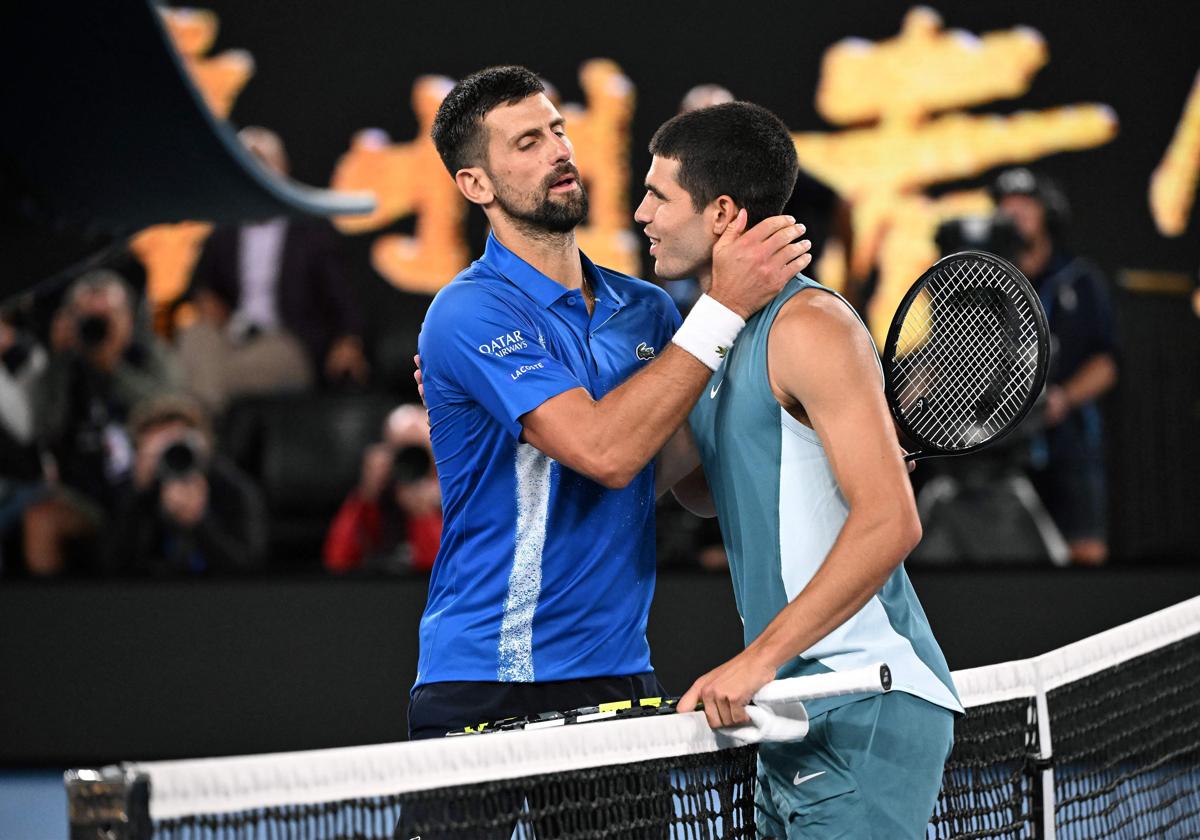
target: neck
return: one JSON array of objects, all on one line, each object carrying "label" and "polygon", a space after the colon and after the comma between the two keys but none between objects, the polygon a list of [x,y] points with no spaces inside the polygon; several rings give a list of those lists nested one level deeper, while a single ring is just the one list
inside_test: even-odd
[{"label": "neck", "polygon": [[706,294],[711,290],[713,279],[713,273],[712,262],[709,261],[698,269],[695,276],[701,292]]},{"label": "neck", "polygon": [[507,248],[542,274],[570,289],[582,288],[584,276],[574,231],[563,233],[552,232],[497,214],[489,214],[495,237]]}]

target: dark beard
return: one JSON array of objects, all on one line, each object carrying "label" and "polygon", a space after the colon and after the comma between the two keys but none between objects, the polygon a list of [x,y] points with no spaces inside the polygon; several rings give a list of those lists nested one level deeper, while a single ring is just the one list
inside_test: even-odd
[{"label": "dark beard", "polygon": [[531,211],[521,208],[497,191],[495,197],[497,203],[503,211],[521,225],[532,232],[542,232],[560,234],[571,232],[587,218],[589,206],[586,190],[581,180],[576,179],[580,189],[578,194],[569,194],[563,201],[558,201],[545,192],[541,200]]}]

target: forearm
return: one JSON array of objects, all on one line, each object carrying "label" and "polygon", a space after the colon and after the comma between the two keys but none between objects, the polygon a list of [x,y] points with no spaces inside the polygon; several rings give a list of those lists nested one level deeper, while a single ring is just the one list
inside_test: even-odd
[{"label": "forearm", "polygon": [[1090,357],[1073,376],[1061,385],[1070,405],[1074,408],[1098,399],[1115,385],[1118,377],[1117,367],[1114,358],[1107,352]]},{"label": "forearm", "polygon": [[710,369],[687,352],[670,344],[656,360],[600,400],[577,399],[568,417],[559,416],[549,424],[545,424],[534,414],[528,415],[524,425],[526,441],[562,463],[610,488],[624,487],[650,462],[683,422],[711,375]]},{"label": "forearm", "polygon": [[747,653],[762,660],[775,669],[812,647],[856,614],[878,591],[919,540],[920,529],[915,516],[889,514],[885,511],[857,513],[852,510],[840,534],[825,561],[809,583],[747,648]]},{"label": "forearm", "polygon": [[669,345],[656,362],[595,403],[592,430],[593,443],[606,460],[614,464],[619,475],[627,483],[658,453],[684,422],[713,372],[693,356],[675,345]]}]

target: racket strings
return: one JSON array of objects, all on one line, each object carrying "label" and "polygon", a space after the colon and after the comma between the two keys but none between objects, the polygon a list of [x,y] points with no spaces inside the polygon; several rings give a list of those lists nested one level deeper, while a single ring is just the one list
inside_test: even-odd
[{"label": "racket strings", "polygon": [[1023,288],[992,262],[970,259],[949,263],[933,277],[904,315],[892,363],[897,407],[915,433],[945,451],[974,447],[996,436],[1023,410],[1037,377],[1039,336],[1035,311]]},{"label": "racket strings", "polygon": [[[993,306],[968,305],[960,308],[943,326],[951,340],[941,341],[924,356],[936,356],[924,362],[945,373],[956,372],[948,389],[942,381],[940,391],[933,387],[922,394],[910,387],[908,397],[909,408],[923,395],[927,404],[934,400],[941,411],[928,411],[917,426],[922,434],[939,437],[968,447],[985,440],[1012,417],[1021,407],[1021,377],[1011,375],[1016,360],[1009,351],[1010,342],[1005,340],[1005,324]],[[946,306],[946,312],[955,312],[954,308]]]},{"label": "racket strings", "polygon": [[[970,343],[963,345],[954,345],[952,341],[942,340],[932,346],[925,358],[911,361],[909,368],[929,364],[928,355],[938,356],[931,368],[953,373],[956,364],[959,368],[974,361],[977,369],[966,373],[981,374],[994,369],[996,356],[1002,355],[1002,343],[997,334],[1001,325],[999,318],[992,317],[989,323],[979,324],[980,320],[995,314],[982,309],[962,309],[952,323],[943,326],[951,338],[967,336]],[[902,405],[906,411],[911,410],[913,403],[924,394],[918,386],[921,381],[912,379],[906,388]],[[953,404],[975,388],[974,383],[957,378],[951,383],[958,388],[950,394]],[[911,326],[906,322],[907,332],[926,335],[931,327],[930,318],[926,317],[916,326]],[[934,294],[927,311],[932,311],[939,302],[938,295],[954,291],[953,285],[945,285]],[[945,358],[949,350],[954,351],[954,359]]]},{"label": "racket strings", "polygon": [[[1008,415],[1002,415],[1006,397],[1011,397],[1013,389],[1005,389],[1005,383],[1016,384],[1009,371],[1013,363],[1005,343],[998,335],[1003,329],[1003,324],[995,313],[981,307],[968,307],[968,315],[956,317],[952,326],[958,333],[959,340],[941,342],[931,349],[929,364],[947,374],[956,373],[954,377],[945,376],[931,388],[920,394],[914,388],[909,395],[910,407],[922,396],[926,399],[926,411],[917,426],[920,433],[945,438],[954,437],[956,429],[963,445],[974,445],[994,432],[994,423],[1002,423],[1020,408],[1018,403]],[[930,402],[941,411],[928,411]],[[1000,394],[995,393],[999,376]]]}]

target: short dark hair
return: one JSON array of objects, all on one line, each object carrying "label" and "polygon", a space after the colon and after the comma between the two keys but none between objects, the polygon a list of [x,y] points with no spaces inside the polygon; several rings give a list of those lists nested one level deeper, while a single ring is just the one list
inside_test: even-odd
[{"label": "short dark hair", "polygon": [[434,120],[431,133],[434,144],[445,166],[452,176],[461,169],[484,162],[486,155],[486,140],[482,124],[487,114],[502,104],[513,104],[545,90],[544,84],[535,73],[522,66],[493,66],[478,71],[459,81],[441,103]]},{"label": "short dark hair", "polygon": [[748,212],[748,226],[781,212],[794,188],[799,170],[795,148],[788,129],[777,116],[765,108],[751,103],[738,101],[716,105],[676,115],[655,132],[649,147],[651,154],[678,161],[680,165],[678,180],[691,198],[697,212],[721,195],[727,195]]}]

